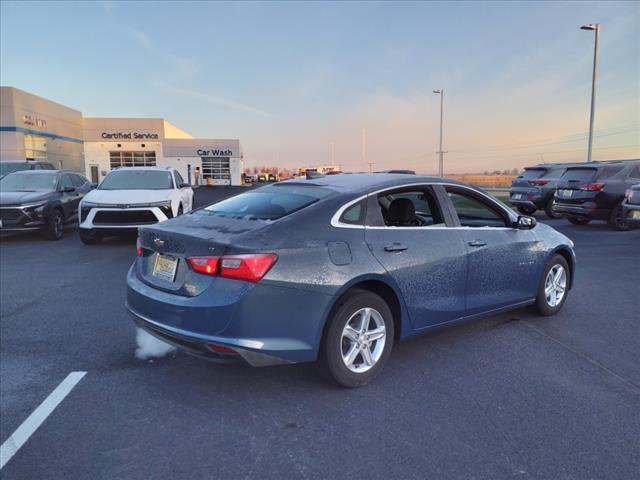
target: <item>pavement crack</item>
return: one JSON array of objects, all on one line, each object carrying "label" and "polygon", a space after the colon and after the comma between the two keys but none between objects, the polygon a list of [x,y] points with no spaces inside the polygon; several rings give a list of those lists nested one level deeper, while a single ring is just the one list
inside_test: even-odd
[{"label": "pavement crack", "polygon": [[635,393],[640,394],[640,385],[639,385],[614,371],[609,368],[600,362],[558,339],[545,332],[527,320],[522,320],[521,323],[540,335],[562,347],[601,370],[620,381],[628,387]]}]

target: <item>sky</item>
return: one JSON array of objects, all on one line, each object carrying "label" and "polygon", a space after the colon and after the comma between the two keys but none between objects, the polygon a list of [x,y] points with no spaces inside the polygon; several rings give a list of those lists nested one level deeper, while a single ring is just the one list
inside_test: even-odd
[{"label": "sky", "polygon": [[331,164],[331,160],[350,171],[376,170],[408,168],[425,173],[436,172],[441,98],[432,90],[444,89],[444,133],[445,173],[466,173],[508,169],[543,162],[586,160],[594,37],[593,32],[580,30],[580,24],[601,23],[599,75],[597,85],[594,146],[594,159],[640,158],[640,2],[236,2],[10,2],[0,2],[0,84],[22,89],[82,111],[85,116],[162,117],[199,138],[239,138],[244,148],[245,166],[274,165],[290,168]]}]

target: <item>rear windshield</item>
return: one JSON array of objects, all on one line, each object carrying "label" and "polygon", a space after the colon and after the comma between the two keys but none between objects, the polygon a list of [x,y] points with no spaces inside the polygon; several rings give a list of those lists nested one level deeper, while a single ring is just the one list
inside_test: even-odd
[{"label": "rear windshield", "polygon": [[541,178],[560,178],[566,170],[566,166],[561,168],[554,168],[547,171]]},{"label": "rear windshield", "polygon": [[206,207],[203,212],[217,216],[251,220],[274,220],[285,216],[306,207],[327,196],[333,194],[332,190],[318,187],[304,186],[293,186],[279,185],[266,187],[238,195]]},{"label": "rear windshield", "polygon": [[594,177],[598,169],[592,168],[571,168],[566,171],[562,177],[562,180],[567,182],[572,181],[586,182],[591,181]]},{"label": "rear windshield", "polygon": [[518,178],[529,180],[530,179],[535,179],[539,178],[548,171],[545,169],[526,169]]},{"label": "rear windshield", "polygon": [[23,173],[17,172],[3,177],[0,181],[0,191],[6,192],[15,191],[23,192],[44,191],[50,191],[56,189],[57,177],[56,173],[46,174],[41,174]]},{"label": "rear windshield", "polygon": [[166,171],[140,170],[116,170],[109,173],[98,188],[101,190],[160,190],[172,188],[172,181],[170,172]]}]

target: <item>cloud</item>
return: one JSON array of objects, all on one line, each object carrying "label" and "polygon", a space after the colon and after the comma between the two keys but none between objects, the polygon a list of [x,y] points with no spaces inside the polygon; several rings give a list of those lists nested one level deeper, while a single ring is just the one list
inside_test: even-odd
[{"label": "cloud", "polygon": [[270,114],[262,110],[236,101],[218,96],[177,87],[174,86],[162,81],[155,81],[153,85],[167,92],[183,96],[191,99],[203,101],[211,104],[228,108],[240,111],[247,112],[262,116],[270,116]]},{"label": "cloud", "polygon": [[132,38],[143,48],[153,55],[162,60],[173,65],[174,69],[183,76],[191,77],[196,75],[200,71],[200,67],[192,59],[166,52],[156,47],[152,41],[149,35],[142,31],[124,26],[123,32]]}]

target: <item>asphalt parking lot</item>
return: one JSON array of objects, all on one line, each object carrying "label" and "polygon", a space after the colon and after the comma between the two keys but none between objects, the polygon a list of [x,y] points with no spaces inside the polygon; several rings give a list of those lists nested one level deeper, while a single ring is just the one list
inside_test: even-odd
[{"label": "asphalt parking lot", "polygon": [[[36,235],[3,236],[0,245],[1,314],[0,325],[0,442],[4,442],[71,371],[88,372],[0,472],[5,479],[64,478],[421,478],[632,479],[640,472],[640,229],[615,233],[602,222],[579,227],[560,219],[548,222],[574,240],[579,263],[574,287],[563,310],[557,317],[537,318],[524,309],[447,329],[396,346],[384,373],[370,386],[354,390],[339,389],[317,375],[312,364],[258,369],[214,365],[179,353],[149,362],[135,359],[135,328],[124,308],[125,274],[135,256],[135,237],[113,238],[93,247],[81,244],[75,227],[69,227],[61,242],[49,242]],[[196,195],[200,203],[213,200],[220,192],[200,188]]]}]

